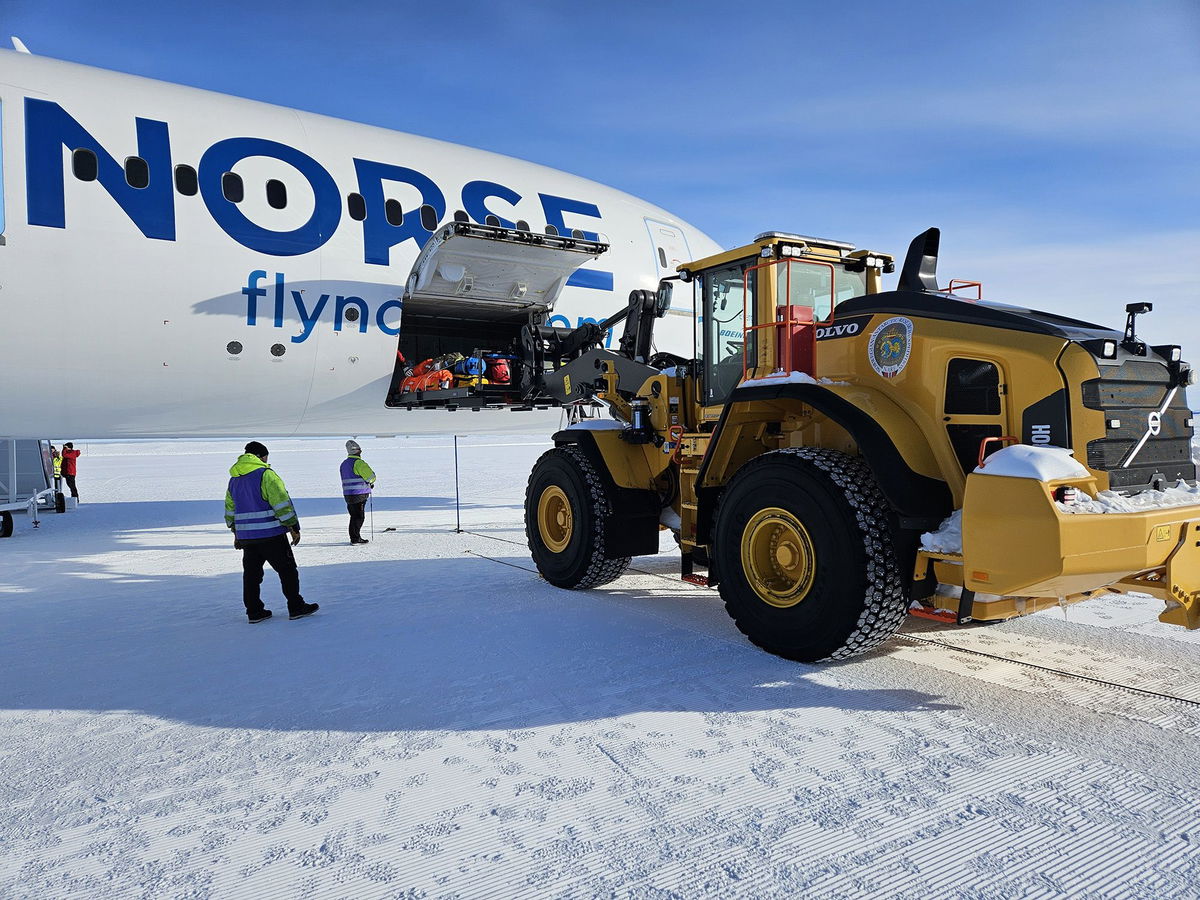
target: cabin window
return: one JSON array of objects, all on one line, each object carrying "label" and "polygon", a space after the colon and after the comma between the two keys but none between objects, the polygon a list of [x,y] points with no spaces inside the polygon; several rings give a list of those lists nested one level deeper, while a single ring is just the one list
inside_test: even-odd
[{"label": "cabin window", "polygon": [[198,180],[196,170],[190,166],[186,165],[177,165],[174,169],[174,176],[176,189],[181,195],[190,196],[196,195],[198,191]]},{"label": "cabin window", "polygon": [[385,217],[388,223],[394,226],[398,226],[402,225],[404,216],[401,204],[396,199],[388,199],[385,204]]},{"label": "cabin window", "polygon": [[[439,224],[437,211],[431,205],[426,204],[421,206],[419,211],[421,224],[423,229],[431,233],[437,230]],[[495,223],[487,223],[499,225],[498,217]]]},{"label": "cabin window", "polygon": [[96,155],[93,151],[85,148],[78,148],[72,152],[72,171],[76,178],[82,181],[96,181],[98,174],[98,163]]},{"label": "cabin window", "polygon": [[356,221],[364,221],[367,215],[367,211],[365,201],[362,195],[358,193],[352,193],[347,196],[347,210],[350,218]]},{"label": "cabin window", "polygon": [[227,172],[222,175],[221,183],[222,187],[222,193],[225,199],[232,203],[240,203],[244,198],[244,187],[242,178],[235,173]]},{"label": "cabin window", "polygon": [[948,363],[944,413],[951,415],[998,415],[1001,411],[999,370],[994,363],[977,359],[953,358]]},{"label": "cabin window", "polygon": [[[421,225],[423,229],[431,233],[437,230],[439,224],[438,215],[433,206],[426,204],[421,206],[419,212]],[[499,221],[497,217],[496,224],[498,225]]]},{"label": "cabin window", "polygon": [[150,179],[148,165],[144,159],[134,156],[125,158],[124,168],[126,181],[129,186],[138,189],[143,189],[148,187]]},{"label": "cabin window", "polygon": [[275,209],[282,209],[286,207],[287,203],[287,194],[286,187],[282,181],[275,179],[271,179],[266,182],[266,196],[269,206]]}]

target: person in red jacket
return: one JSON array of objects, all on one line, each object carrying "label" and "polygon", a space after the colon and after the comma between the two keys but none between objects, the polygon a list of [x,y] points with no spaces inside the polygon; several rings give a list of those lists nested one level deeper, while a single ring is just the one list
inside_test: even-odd
[{"label": "person in red jacket", "polygon": [[78,499],[79,495],[76,487],[77,459],[82,453],[74,448],[72,442],[66,442],[61,453],[62,460],[61,469],[62,475],[68,486],[72,497]]}]

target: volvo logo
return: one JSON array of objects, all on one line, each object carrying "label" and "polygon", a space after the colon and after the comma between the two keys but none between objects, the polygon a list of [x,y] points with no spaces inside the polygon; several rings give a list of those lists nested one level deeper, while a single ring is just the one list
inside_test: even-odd
[{"label": "volvo logo", "polygon": [[857,316],[842,317],[823,325],[818,325],[815,331],[816,340],[821,341],[858,336],[865,329],[872,317],[871,313]]},{"label": "volvo logo", "polygon": [[856,322],[852,322],[847,324],[836,324],[817,328],[816,335],[818,340],[844,336],[853,336],[859,332],[861,326]]},{"label": "volvo logo", "polygon": [[1138,442],[1123,459],[1120,464],[1120,468],[1128,468],[1150,438],[1160,435],[1162,421],[1162,416],[1168,409],[1179,388],[1177,385],[1169,390],[1159,410],[1150,412],[1147,416],[1147,430]]}]

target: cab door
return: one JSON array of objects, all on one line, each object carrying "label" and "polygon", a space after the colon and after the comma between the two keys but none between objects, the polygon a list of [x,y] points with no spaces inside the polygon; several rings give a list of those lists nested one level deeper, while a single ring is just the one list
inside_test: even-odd
[{"label": "cab door", "polygon": [[[985,438],[1003,436],[1011,433],[1007,426],[1004,371],[996,361],[963,356],[950,358],[947,363],[943,408],[945,426],[951,445],[964,473],[969,474],[979,463],[981,443]],[[1002,442],[991,442],[986,449],[988,454],[1000,448]]]},{"label": "cab door", "polygon": [[754,325],[755,293],[756,278],[750,268],[755,260],[743,260],[696,274],[696,288],[701,304],[702,313],[697,344],[698,355],[703,364],[702,405],[709,408],[705,418],[719,416],[719,409],[742,379],[747,351],[754,355],[753,346],[746,347],[754,332],[746,333],[746,325]]}]

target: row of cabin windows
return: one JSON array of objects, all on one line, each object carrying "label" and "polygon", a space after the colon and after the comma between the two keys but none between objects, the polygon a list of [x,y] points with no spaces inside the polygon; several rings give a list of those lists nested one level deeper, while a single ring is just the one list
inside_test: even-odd
[{"label": "row of cabin windows", "polygon": [[[98,158],[92,150],[78,147],[72,154],[72,172],[80,181],[95,181],[98,176]],[[132,156],[125,159],[124,171],[127,184],[136,189],[148,188],[150,181],[148,162],[139,157]],[[187,165],[177,165],[174,169],[175,188],[181,195],[192,196],[198,194],[198,179],[196,169]],[[245,198],[244,180],[234,172],[224,172],[221,178],[222,196],[231,203],[241,203]],[[276,179],[268,179],[265,186],[267,203],[274,209],[284,209],[287,204],[287,189],[284,183]],[[347,213],[354,221],[364,221],[368,215],[365,200],[360,193],[347,194]],[[399,200],[387,199],[384,206],[385,219],[392,226],[401,226],[404,220],[404,213]],[[422,227],[432,232],[437,226],[437,214],[429,205],[420,208]],[[459,209],[454,215],[455,222],[468,222],[468,215]],[[486,225],[499,226],[501,221],[493,214],[485,218]],[[586,234],[578,229],[571,229],[570,235],[583,240]],[[530,226],[524,220],[516,223],[517,230],[528,231]],[[660,263],[667,267],[665,252],[659,247]],[[547,224],[546,233],[559,234],[558,228]]]},{"label": "row of cabin windows", "polygon": [[[78,148],[72,152],[72,172],[80,181],[95,181],[98,176],[98,159],[94,152],[85,148]],[[136,189],[148,188],[150,181],[149,166],[141,157],[132,156],[125,159],[124,171],[127,184]],[[198,194],[198,178],[195,168],[185,165],[177,165],[174,169],[175,188],[181,195],[192,196]],[[231,203],[241,203],[245,198],[244,180],[234,172],[224,172],[221,179],[222,196]],[[287,190],[284,182],[270,178],[266,183],[266,200],[273,209],[284,209],[287,205]],[[362,222],[368,216],[365,200],[359,192],[347,195],[347,210],[350,218]],[[385,201],[385,217],[389,224],[400,227],[405,216],[401,205],[395,198]]]}]

